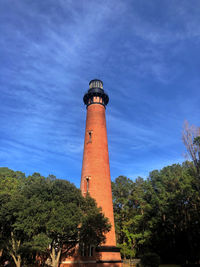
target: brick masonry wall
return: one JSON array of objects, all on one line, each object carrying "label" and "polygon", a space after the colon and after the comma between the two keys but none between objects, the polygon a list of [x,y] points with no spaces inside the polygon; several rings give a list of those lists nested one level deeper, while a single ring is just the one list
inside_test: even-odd
[{"label": "brick masonry wall", "polygon": [[[116,242],[112,198],[111,181],[110,176],[109,157],[108,150],[107,135],[105,111],[105,107],[100,104],[92,104],[88,106],[87,111],[84,148],[81,181],[81,190],[83,195],[85,196],[87,192],[96,200],[98,206],[101,207],[103,212],[110,222],[112,226],[111,231],[106,236],[106,243],[102,246],[116,246]],[[81,257],[77,252],[77,257],[67,258],[62,261],[61,267],[121,267],[121,257],[119,252],[99,252],[93,256],[95,257]],[[98,260],[107,262],[108,263],[98,263]],[[108,261],[116,261],[116,263],[109,262]],[[101,103],[101,99],[98,99]]]},{"label": "brick masonry wall", "polygon": [[96,199],[97,203],[102,209],[106,217],[108,217],[111,223],[112,227],[111,231],[106,235],[106,245],[111,246],[116,246],[113,209],[112,198],[111,183],[110,174],[109,159],[107,138],[107,134],[105,113],[105,109],[103,105],[97,104],[93,104],[88,106],[87,110],[87,114],[85,136],[84,150],[82,170],[81,181],[81,190],[84,196],[86,193],[87,189],[92,197]]}]

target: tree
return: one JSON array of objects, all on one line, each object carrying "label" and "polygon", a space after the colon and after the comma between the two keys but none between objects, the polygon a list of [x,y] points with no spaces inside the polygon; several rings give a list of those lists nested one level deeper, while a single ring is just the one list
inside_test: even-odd
[{"label": "tree", "polygon": [[142,219],[145,215],[144,214],[144,210],[146,203],[144,196],[145,188],[146,184],[144,180],[140,177],[134,182],[126,177],[120,176],[112,183],[113,197],[115,221],[117,236],[118,245],[121,249],[122,256],[125,258],[130,258],[134,257],[141,246],[149,237],[149,231],[145,229],[141,223]]},{"label": "tree", "polygon": [[104,243],[106,238],[105,235],[111,228],[111,226],[108,220],[103,214],[101,208],[97,208],[95,200],[91,198],[88,193],[88,195],[84,198],[84,202],[82,208],[83,215],[81,223],[79,230],[79,244],[80,246],[84,244],[84,246],[89,248],[90,244],[96,247],[101,244]]},{"label": "tree", "polygon": [[193,125],[190,126],[188,122],[189,121],[185,121],[182,134],[182,138],[189,155],[191,158],[197,171],[198,177],[200,174],[200,127],[197,127]]},{"label": "tree", "polygon": [[178,257],[185,261],[190,259],[190,257],[194,251],[194,247],[192,248],[192,243],[188,237],[192,234],[196,227],[191,231],[191,226],[194,222],[193,228],[195,225],[197,220],[191,221],[191,217],[195,216],[194,203],[196,203],[196,192],[194,187],[193,189],[193,178],[191,170],[191,164],[186,163],[182,165],[174,164],[172,166],[168,166],[159,171],[155,171],[151,172],[148,180],[152,187],[151,205],[152,209],[152,229],[153,234],[151,240],[151,246],[155,252],[159,254],[165,261],[169,260],[174,261],[179,260]]},{"label": "tree", "polygon": [[14,203],[14,197],[23,183],[25,178],[25,174],[21,172],[15,172],[7,168],[0,168],[0,207],[1,205],[0,214],[0,244],[1,254],[3,255],[7,253],[11,256],[16,264],[16,266],[20,266],[21,262],[21,258],[18,253],[20,245],[20,241],[16,239],[11,225],[14,220],[12,215],[15,211],[13,207],[11,207],[11,202]]},{"label": "tree", "polygon": [[141,178],[128,182],[128,178],[124,178],[120,177],[116,179],[113,185],[114,205],[116,223],[117,237],[118,243],[125,257],[131,257],[133,252],[135,256],[139,257],[147,253],[157,253],[165,263],[170,262],[184,263],[187,261],[193,263],[197,262],[200,258],[199,248],[200,244],[200,234],[199,230],[200,216],[200,203],[199,192],[196,185],[196,178],[192,162],[185,162],[181,165],[175,164],[165,167],[159,171],[155,170],[150,173],[147,181]]},{"label": "tree", "polygon": [[57,267],[61,257],[64,253],[65,256],[73,252],[79,241],[85,243],[90,242],[96,246],[105,240],[104,234],[111,228],[108,221],[97,207],[95,201],[88,196],[83,198],[79,189],[67,181],[57,179],[51,176],[48,178],[42,177],[38,172],[23,180],[23,184],[10,194],[10,198],[6,198],[6,192],[0,188],[0,200],[3,207],[0,212],[0,222],[2,223],[1,232],[6,242],[4,242],[4,248],[12,257],[17,267],[20,267],[23,261],[28,263],[28,259],[32,261],[36,258],[51,259],[50,263],[52,267]]},{"label": "tree", "polygon": [[130,218],[130,213],[129,215],[130,209],[130,196],[132,192],[133,188],[133,181],[124,176],[118,176],[120,177],[116,178],[114,182],[112,182],[113,205],[114,210],[115,224],[116,233],[118,246],[121,248],[121,253],[124,258],[128,257],[129,258],[131,253],[130,250],[130,245],[128,241],[129,239],[127,238],[128,232],[126,228],[126,224],[127,222]]}]

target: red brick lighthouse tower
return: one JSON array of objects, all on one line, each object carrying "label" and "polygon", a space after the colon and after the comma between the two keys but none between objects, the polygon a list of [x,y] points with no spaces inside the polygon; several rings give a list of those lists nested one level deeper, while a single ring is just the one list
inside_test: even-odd
[{"label": "red brick lighthouse tower", "polygon": [[121,266],[121,258],[119,249],[116,246],[116,242],[114,220],[112,198],[111,183],[110,174],[109,159],[107,137],[106,123],[105,110],[109,100],[108,96],[104,91],[103,86],[103,82],[97,79],[90,81],[88,91],[84,96],[83,100],[87,108],[87,114],[85,136],[83,160],[81,180],[81,190],[83,195],[85,196],[87,192],[96,200],[98,206],[101,207],[103,212],[110,222],[112,226],[111,231],[106,236],[106,243],[96,249],[96,255],[98,255],[98,259],[96,262],[95,266],[113,266],[117,267]]}]

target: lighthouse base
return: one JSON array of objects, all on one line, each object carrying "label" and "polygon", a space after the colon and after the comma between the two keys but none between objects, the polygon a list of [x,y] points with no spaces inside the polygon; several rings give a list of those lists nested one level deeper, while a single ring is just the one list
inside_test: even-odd
[{"label": "lighthouse base", "polygon": [[97,247],[95,251],[93,256],[81,256],[77,254],[72,257],[63,259],[60,265],[60,267],[122,267],[121,255],[120,254],[120,249],[116,247],[112,246],[112,247],[107,246],[103,246],[101,247]]},{"label": "lighthouse base", "polygon": [[100,262],[102,263],[96,262],[80,261],[75,262],[71,261],[70,263],[64,263],[60,264],[60,267],[122,267],[122,265],[121,261],[119,262]]}]

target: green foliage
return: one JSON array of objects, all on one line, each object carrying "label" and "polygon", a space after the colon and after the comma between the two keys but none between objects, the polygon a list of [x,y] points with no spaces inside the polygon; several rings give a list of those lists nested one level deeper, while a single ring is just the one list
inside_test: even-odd
[{"label": "green foliage", "polygon": [[166,167],[159,171],[157,170],[151,172],[147,180],[138,177],[134,182],[125,177],[118,177],[112,185],[113,191],[114,206],[118,245],[121,249],[122,255],[125,258],[137,257],[148,252],[155,251],[161,257],[164,262],[175,262],[179,263],[188,261],[193,262],[200,260],[199,248],[200,244],[200,234],[199,230],[200,216],[200,199],[199,195],[200,181],[197,176],[193,164],[185,161],[182,165],[176,164]]},{"label": "green foliage", "polygon": [[120,176],[115,181],[112,185],[113,193],[113,200],[115,216],[115,221],[117,233],[118,246],[121,247],[121,251],[123,258],[130,258],[135,257],[142,246],[147,243],[151,235],[151,231],[145,227],[147,225],[142,222],[145,220],[146,213],[144,213],[144,208],[148,209],[149,208],[146,202],[146,198],[145,193],[148,186],[146,182],[142,178],[138,178],[135,183],[126,177]]},{"label": "green foliage", "polygon": [[72,251],[79,241],[86,243],[91,242],[90,244],[98,245],[105,240],[104,234],[110,230],[110,226],[108,221],[97,207],[95,201],[88,196],[83,198],[79,189],[67,181],[57,179],[51,175],[47,178],[43,177],[39,173],[35,173],[31,176],[25,177],[25,175],[19,172],[15,172],[6,168],[0,168],[0,202],[1,206],[0,213],[0,234],[1,240],[0,245],[3,250],[12,257],[16,265],[20,266],[22,262],[30,264],[29,259],[32,264],[36,254],[45,256],[43,258],[51,257],[52,265],[56,267],[63,252],[66,254]]},{"label": "green foliage", "polygon": [[194,138],[193,144],[199,147],[200,145],[200,136],[198,136]]},{"label": "green foliage", "polygon": [[88,195],[87,195],[84,202],[83,209],[85,216],[83,216],[83,220],[82,220],[80,229],[79,230],[79,235],[80,243],[87,245],[85,246],[90,245],[97,246],[100,244],[105,242],[105,233],[106,233],[111,230],[111,226],[108,220],[103,214],[100,208],[97,208],[96,205],[95,201]]}]

